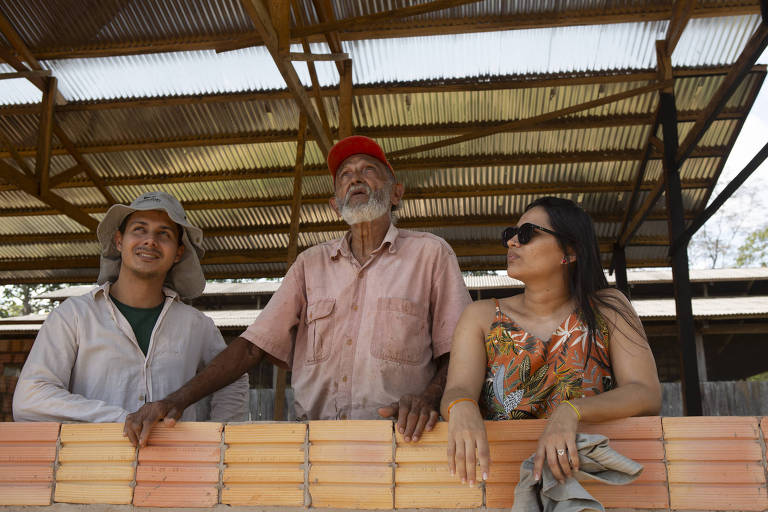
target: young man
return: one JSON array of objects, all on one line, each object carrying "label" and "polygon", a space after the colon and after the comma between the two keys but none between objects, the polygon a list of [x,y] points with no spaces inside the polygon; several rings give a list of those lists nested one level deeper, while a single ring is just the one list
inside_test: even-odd
[{"label": "young man", "polygon": [[[99,287],[83,296],[69,298],[50,314],[41,328],[19,379],[14,396],[13,409],[15,421],[55,421],[122,422],[128,413],[175,390],[215,358],[226,346],[220,333],[209,318],[179,299],[197,297],[204,289],[205,281],[199,259],[203,255],[201,230],[188,222],[181,204],[164,191],[142,194],[129,206],[114,204],[96,229],[101,251]],[[247,374],[233,375],[233,383],[217,392],[212,399],[211,420],[236,421],[247,419],[248,389]],[[192,421],[197,419],[196,407],[187,407],[181,419]]]},{"label": "young man", "polygon": [[452,333],[462,311],[471,300],[463,281],[455,254],[444,240],[428,233],[399,230],[393,224],[391,210],[400,203],[405,188],[398,182],[382,149],[371,139],[355,135],[339,141],[329,152],[328,163],[336,191],[329,204],[351,226],[345,237],[323,243],[302,252],[287,273],[281,285],[254,323],[221,354],[204,372],[165,399],[148,405],[126,418],[125,431],[134,443],[145,444],[151,426],[163,417],[173,421],[184,408],[227,383],[266,356],[276,363],[291,369],[297,417],[307,419],[369,419],[392,416],[398,418],[398,428],[407,440],[417,440],[423,430],[430,430],[438,418],[438,407],[445,383]]}]

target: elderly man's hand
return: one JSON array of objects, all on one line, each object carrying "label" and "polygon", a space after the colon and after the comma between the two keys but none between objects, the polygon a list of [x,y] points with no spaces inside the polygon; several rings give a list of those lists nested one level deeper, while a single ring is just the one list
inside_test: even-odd
[{"label": "elderly man's hand", "polygon": [[181,416],[185,409],[175,405],[167,399],[148,403],[143,406],[137,411],[128,415],[125,420],[123,435],[128,437],[131,443],[135,446],[145,447],[152,429],[159,421],[163,420],[165,424],[172,427]]},{"label": "elderly man's hand", "polygon": [[397,417],[397,428],[407,442],[414,441],[418,441],[423,431],[431,431],[439,418],[438,405],[432,400],[423,396],[411,395],[404,395],[398,402],[394,402],[390,406],[379,408],[378,412],[383,418],[392,417]]}]

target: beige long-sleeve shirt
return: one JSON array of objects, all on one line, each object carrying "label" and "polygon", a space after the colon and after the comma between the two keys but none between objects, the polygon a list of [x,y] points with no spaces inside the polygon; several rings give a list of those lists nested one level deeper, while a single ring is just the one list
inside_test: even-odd
[{"label": "beige long-sleeve shirt", "polygon": [[[14,419],[18,421],[56,421],[119,422],[146,403],[161,399],[180,387],[211,361],[226,346],[220,333],[211,320],[196,309],[181,302],[174,290],[164,288],[165,302],[152,333],[146,357],[139,347],[131,327],[109,297],[109,282],[82,296],[69,298],[52,312],[41,327],[17,384],[13,404]],[[239,421],[247,419],[248,389],[247,375],[243,375],[239,380],[213,394],[211,406],[211,419],[218,421]],[[197,421],[197,408],[193,405],[186,409],[181,419],[187,421]]]}]

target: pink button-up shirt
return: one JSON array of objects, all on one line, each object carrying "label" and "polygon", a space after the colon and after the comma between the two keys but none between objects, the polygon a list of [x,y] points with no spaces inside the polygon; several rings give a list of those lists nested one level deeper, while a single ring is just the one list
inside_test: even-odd
[{"label": "pink button-up shirt", "polygon": [[349,233],[343,238],[320,244],[301,253],[286,275],[281,286],[254,323],[241,335],[292,369],[292,382],[297,417],[312,419],[378,419],[377,409],[396,401],[403,395],[422,393],[435,374],[436,367],[434,359],[450,351],[452,334],[461,313],[471,301],[452,249],[443,239],[428,233],[399,230],[391,225],[382,243],[362,266],[354,257],[349,246]]}]

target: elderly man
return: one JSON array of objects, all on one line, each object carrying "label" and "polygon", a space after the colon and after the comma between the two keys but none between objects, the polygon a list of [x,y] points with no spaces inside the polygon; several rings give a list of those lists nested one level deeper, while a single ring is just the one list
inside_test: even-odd
[{"label": "elderly man", "polygon": [[399,230],[393,225],[391,212],[400,202],[404,191],[382,149],[371,139],[355,135],[339,141],[328,154],[328,166],[334,181],[335,195],[330,201],[331,207],[351,226],[345,237],[320,244],[302,252],[287,273],[280,287],[253,324],[198,376],[166,399],[146,405],[126,419],[125,431],[133,442],[143,446],[153,425],[162,418],[173,421],[185,407],[258,363],[265,355],[276,364],[291,369],[297,417],[304,419],[367,419],[397,416],[399,430],[409,439],[417,440],[423,430],[430,430],[438,418],[438,409],[444,386],[453,330],[464,307],[471,302],[453,252],[443,239],[427,233]]},{"label": "elderly man", "polygon": [[[101,286],[82,296],[69,298],[50,314],[41,328],[17,384],[13,405],[14,418],[18,421],[55,421],[122,422],[128,413],[148,402],[162,398],[191,378],[226,347],[221,334],[210,319],[179,299],[196,297],[203,291],[205,281],[199,259],[202,255],[202,231],[188,222],[182,205],[173,197],[161,191],[141,195],[130,206],[113,205],[97,228],[97,234],[102,250],[98,282]],[[247,420],[248,388],[247,376],[242,372],[231,376],[234,383],[214,394],[211,405],[211,419],[222,421]],[[197,409],[192,407],[178,411],[183,420],[197,420]]]}]

